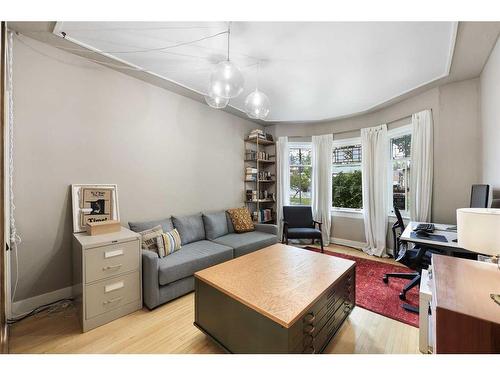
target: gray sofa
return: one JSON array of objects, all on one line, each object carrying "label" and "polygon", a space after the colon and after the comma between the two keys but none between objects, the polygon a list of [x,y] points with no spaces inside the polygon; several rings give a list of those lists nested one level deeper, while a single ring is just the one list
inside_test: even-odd
[{"label": "gray sofa", "polygon": [[181,249],[166,257],[160,259],[155,252],[143,250],[142,256],[143,278],[143,297],[145,305],[151,309],[194,290],[194,273],[203,269],[249,253],[274,244],[278,242],[277,226],[269,224],[256,224],[256,231],[244,233],[235,233],[233,226],[228,214],[224,211],[179,217],[175,216],[161,220],[144,222],[128,222],[131,230],[138,232],[161,225],[165,232],[176,228],[180,234],[182,245]]}]

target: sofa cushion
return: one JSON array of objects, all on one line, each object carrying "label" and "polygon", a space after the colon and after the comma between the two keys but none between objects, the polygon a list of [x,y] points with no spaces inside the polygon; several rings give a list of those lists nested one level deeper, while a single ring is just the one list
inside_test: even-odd
[{"label": "sofa cushion", "polygon": [[151,221],[137,222],[130,222],[128,223],[131,230],[135,232],[141,232],[150,229],[159,225],[161,225],[163,232],[168,232],[174,229],[173,224],[171,218],[166,218],[164,219]]},{"label": "sofa cushion", "polygon": [[215,212],[211,213],[203,214],[203,219],[206,237],[208,240],[212,240],[221,236],[228,234],[228,229],[226,217],[226,211],[221,211],[219,212]]},{"label": "sofa cushion", "polygon": [[179,250],[164,258],[158,259],[159,285],[165,285],[192,275],[196,272],[205,268],[224,262],[233,258],[233,248],[209,241],[203,240],[190,243],[184,246]]},{"label": "sofa cushion", "polygon": [[290,239],[308,239],[321,238],[321,232],[319,229],[311,228],[289,228],[287,231],[287,237]]},{"label": "sofa cushion", "polygon": [[234,229],[235,232],[240,233],[254,231],[255,229],[250,213],[247,207],[240,207],[242,208],[229,209],[228,212],[231,218]]},{"label": "sofa cushion", "polygon": [[[141,244],[143,249],[148,250],[155,252],[160,256],[161,252],[159,248],[158,243],[163,241],[158,241],[158,238],[162,238],[163,231],[161,225],[154,226],[156,227],[139,232],[141,236]],[[163,247],[162,243],[159,244]]]},{"label": "sofa cushion", "polygon": [[172,219],[174,226],[179,232],[181,239],[183,245],[202,240],[205,240],[205,231],[204,227],[201,213],[192,215],[179,217],[173,216]]},{"label": "sofa cushion", "polygon": [[218,238],[214,240],[214,242],[234,248],[234,256],[236,257],[247,254],[260,249],[274,244],[278,242],[277,236],[270,234],[262,232],[256,231],[251,232],[243,233],[232,233]]},{"label": "sofa cushion", "polygon": [[233,224],[232,223],[231,217],[227,211],[226,212],[226,219],[228,231],[228,233],[235,233]]}]

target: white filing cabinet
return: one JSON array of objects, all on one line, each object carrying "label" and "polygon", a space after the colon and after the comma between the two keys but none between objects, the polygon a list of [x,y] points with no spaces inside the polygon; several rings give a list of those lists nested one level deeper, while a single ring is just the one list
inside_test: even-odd
[{"label": "white filing cabinet", "polygon": [[429,309],[432,298],[432,294],[429,275],[429,271],[422,269],[419,296],[419,348],[420,352],[427,354],[431,352],[433,346],[431,337],[432,327],[432,320],[429,314]]},{"label": "white filing cabinet", "polygon": [[75,302],[80,319],[83,332],[104,324],[142,308],[142,276],[140,235],[122,227],[119,232],[92,236],[85,233],[77,233],[73,235],[73,279]]}]

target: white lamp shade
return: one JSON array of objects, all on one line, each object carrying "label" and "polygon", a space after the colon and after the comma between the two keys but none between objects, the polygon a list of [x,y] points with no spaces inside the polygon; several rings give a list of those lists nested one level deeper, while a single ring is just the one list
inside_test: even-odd
[{"label": "white lamp shade", "polygon": [[458,245],[462,248],[478,253],[492,256],[500,254],[500,209],[476,208],[462,208],[457,210],[457,225]]}]

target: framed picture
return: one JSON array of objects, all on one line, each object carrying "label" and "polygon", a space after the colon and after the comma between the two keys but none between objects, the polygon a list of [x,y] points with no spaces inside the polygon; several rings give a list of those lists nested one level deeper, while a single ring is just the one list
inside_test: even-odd
[{"label": "framed picture", "polygon": [[111,220],[120,220],[118,204],[118,192],[116,184],[71,184],[72,192],[73,228],[74,233],[82,232],[86,231],[86,224],[93,222],[101,222]]}]

